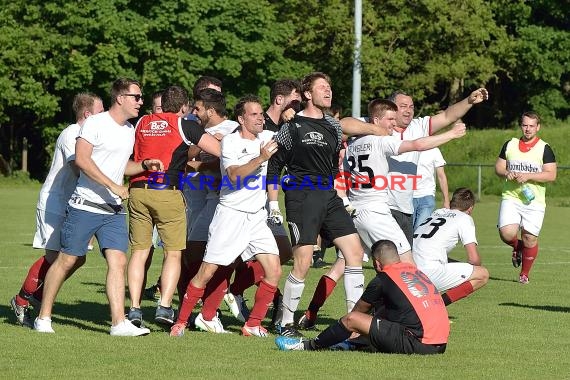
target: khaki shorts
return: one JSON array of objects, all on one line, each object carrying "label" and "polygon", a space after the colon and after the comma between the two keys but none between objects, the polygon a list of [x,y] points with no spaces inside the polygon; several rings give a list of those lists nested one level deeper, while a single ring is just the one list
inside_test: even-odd
[{"label": "khaki shorts", "polygon": [[151,247],[152,241],[153,225],[156,225],[157,229],[165,250],[170,251],[183,250],[186,246],[186,209],[183,196],[181,190],[160,190],[137,188],[131,188],[128,206],[129,214],[129,241],[133,250],[147,249]]}]

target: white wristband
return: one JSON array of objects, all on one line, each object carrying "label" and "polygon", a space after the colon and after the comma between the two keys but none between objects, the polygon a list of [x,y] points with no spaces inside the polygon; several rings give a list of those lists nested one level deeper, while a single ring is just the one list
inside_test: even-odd
[{"label": "white wristband", "polygon": [[350,202],[348,197],[344,197],[342,198],[341,198],[343,202],[343,204],[345,207],[351,204],[350,203]]},{"label": "white wristband", "polygon": [[269,209],[272,210],[279,210],[279,205],[278,201],[269,201]]}]

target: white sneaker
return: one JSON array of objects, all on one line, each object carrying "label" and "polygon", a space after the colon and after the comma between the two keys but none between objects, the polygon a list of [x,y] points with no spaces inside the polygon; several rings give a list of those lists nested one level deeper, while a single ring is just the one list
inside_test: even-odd
[{"label": "white sneaker", "polygon": [[216,316],[210,321],[205,320],[202,315],[202,313],[199,313],[196,318],[195,323],[196,327],[203,331],[214,333],[232,333],[225,330],[219,318]]},{"label": "white sneaker", "polygon": [[224,296],[224,300],[230,311],[235,318],[244,323],[249,317],[249,311],[242,296],[239,295],[235,296],[231,293],[226,293]]},{"label": "white sneaker", "polygon": [[150,334],[150,330],[147,328],[141,328],[137,327],[131,323],[128,319],[126,319],[116,325],[111,327],[110,335],[115,336],[141,336]]},{"label": "white sneaker", "polygon": [[53,329],[51,324],[52,322],[51,318],[41,318],[37,317],[34,322],[34,330],[44,333],[56,333]]}]

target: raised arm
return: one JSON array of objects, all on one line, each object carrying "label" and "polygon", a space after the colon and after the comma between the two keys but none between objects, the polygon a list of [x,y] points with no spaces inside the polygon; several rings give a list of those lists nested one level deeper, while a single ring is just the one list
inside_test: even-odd
[{"label": "raised arm", "polygon": [[461,101],[450,106],[443,112],[431,117],[431,131],[434,133],[443,128],[453,123],[464,116],[472,107],[474,105],[482,102],[488,99],[488,91],[484,88],[479,88],[471,93],[470,95]]}]

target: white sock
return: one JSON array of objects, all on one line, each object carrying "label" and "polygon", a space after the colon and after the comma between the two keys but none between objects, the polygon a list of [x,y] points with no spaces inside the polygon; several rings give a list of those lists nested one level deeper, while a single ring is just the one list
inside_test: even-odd
[{"label": "white sock", "polygon": [[364,288],[364,276],[362,267],[352,267],[346,266],[344,272],[344,285],[345,289],[347,310],[348,312],[352,311],[353,307],[363,294]]},{"label": "white sock", "polygon": [[305,286],[304,280],[300,280],[296,278],[290,273],[288,276],[284,286],[283,295],[283,314],[281,322],[281,326],[285,326],[287,324],[294,323],[294,313],[297,309]]}]

